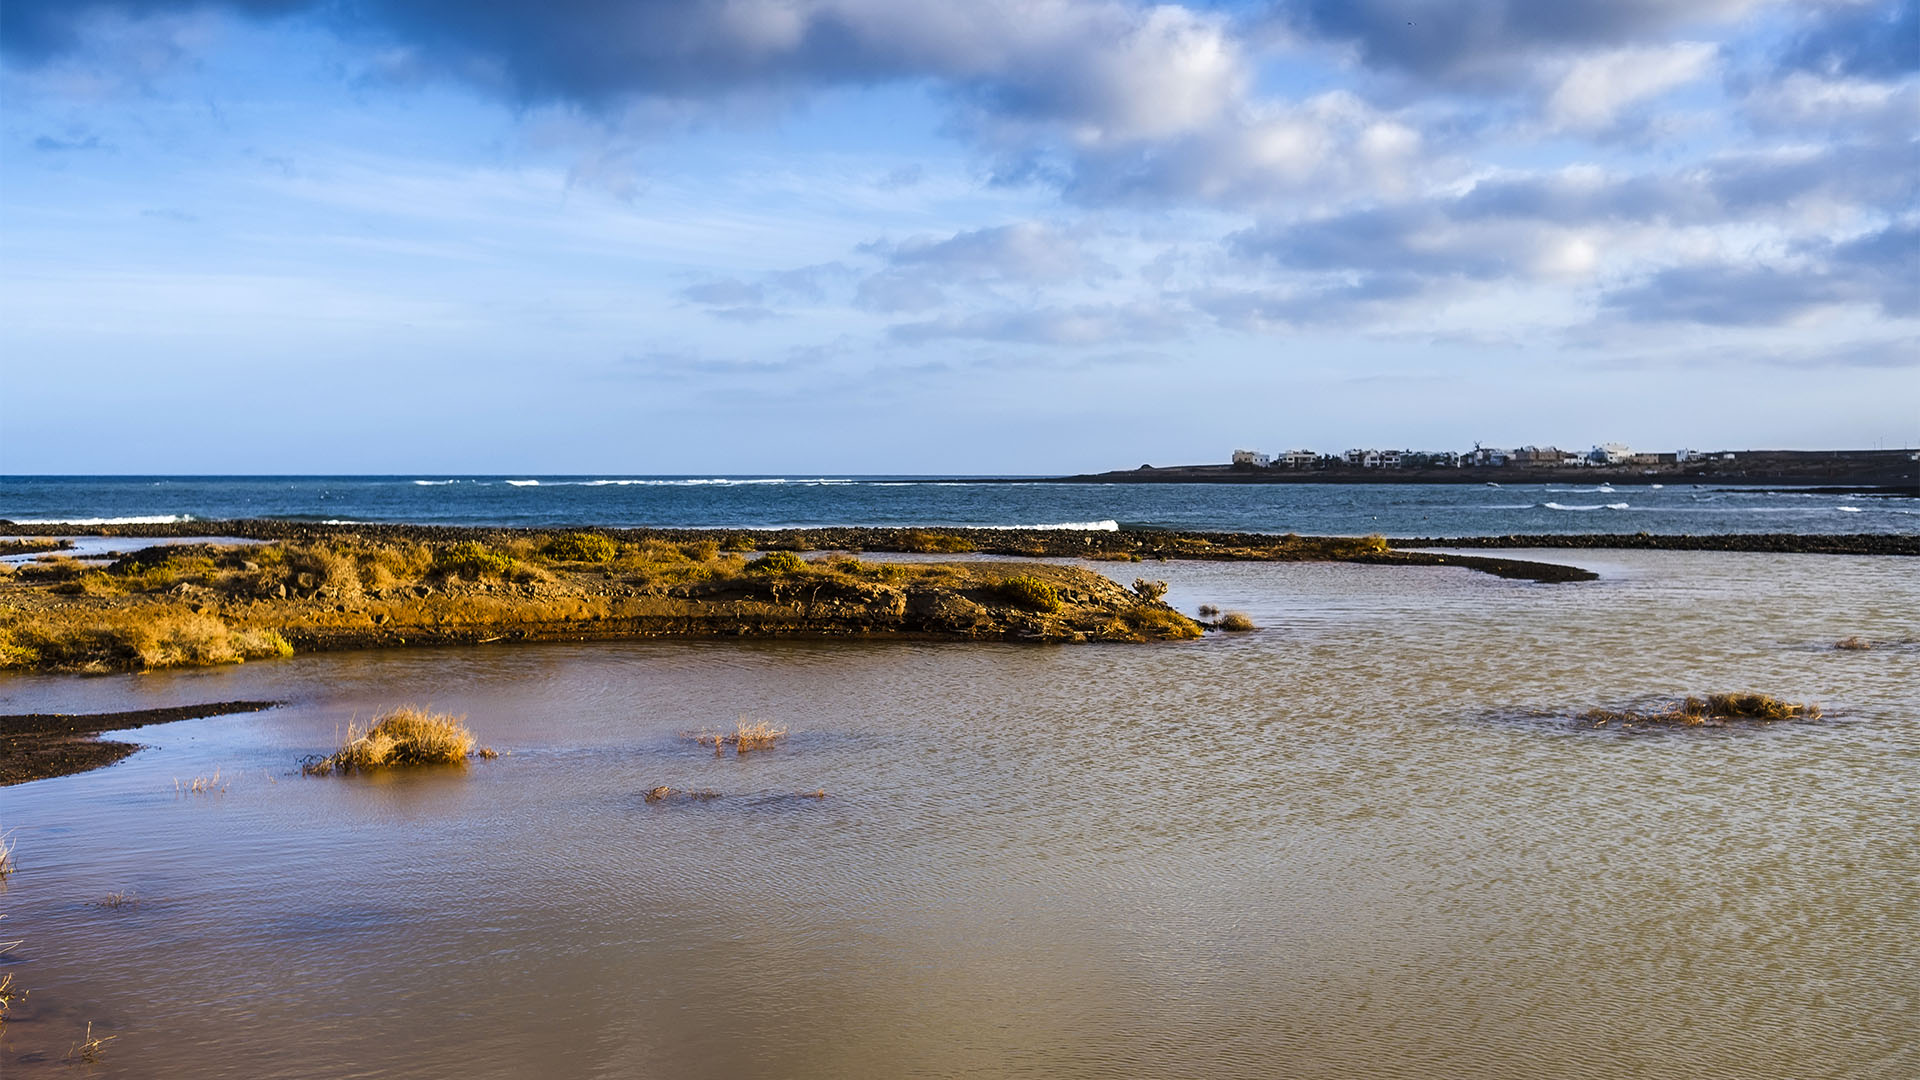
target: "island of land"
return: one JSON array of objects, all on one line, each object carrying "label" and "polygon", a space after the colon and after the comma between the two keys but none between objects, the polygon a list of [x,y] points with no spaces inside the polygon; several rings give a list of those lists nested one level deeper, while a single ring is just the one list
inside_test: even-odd
[{"label": "island of land", "polygon": [[1587,484],[1638,485],[1687,483],[1741,487],[1778,485],[1844,487],[1844,493],[1920,497],[1920,453],[1905,449],[1820,451],[1753,450],[1653,463],[1591,464],[1535,464],[1415,466],[1377,466],[1323,457],[1311,465],[1255,464],[1142,465],[1134,469],[1044,478],[1038,482],[1071,483],[1384,484]]}]

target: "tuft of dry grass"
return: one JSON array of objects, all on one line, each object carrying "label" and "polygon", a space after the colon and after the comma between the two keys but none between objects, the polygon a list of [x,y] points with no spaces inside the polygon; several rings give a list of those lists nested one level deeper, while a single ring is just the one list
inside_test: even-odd
[{"label": "tuft of dry grass", "polygon": [[1871,642],[1857,635],[1845,638],[1835,643],[1833,649],[1848,651],[1863,651],[1872,649]]},{"label": "tuft of dry grass", "polygon": [[1817,704],[1788,702],[1760,693],[1744,692],[1709,695],[1705,698],[1692,696],[1648,710],[1622,710],[1592,709],[1576,718],[1585,725],[1596,728],[1617,725],[1621,727],[1662,726],[1688,727],[1708,725],[1716,726],[1732,722],[1771,723],[1795,720],[1817,720],[1823,713]]},{"label": "tuft of dry grass", "polygon": [[0,882],[16,871],[17,863],[14,854],[15,843],[10,832],[0,835]]},{"label": "tuft of dry grass", "polygon": [[1055,612],[1061,607],[1057,589],[1052,584],[1037,577],[1022,574],[1010,577],[1000,582],[995,590],[999,598],[1017,607],[1037,612]]},{"label": "tuft of dry grass", "polygon": [[645,793],[645,802],[656,803],[677,795],[693,801],[705,801],[721,797],[721,793],[711,789],[694,789],[682,791],[666,786],[658,786]]},{"label": "tuft of dry grass", "polygon": [[765,721],[749,722],[742,717],[732,732],[708,732],[688,733],[700,745],[713,747],[716,756],[721,756],[729,746],[739,755],[773,746],[777,740],[786,736],[788,732],[787,727],[776,727]]},{"label": "tuft of dry grass", "polygon": [[1217,620],[1214,625],[1219,630],[1229,632],[1250,632],[1257,628],[1250,616],[1242,612],[1228,612]]},{"label": "tuft of dry grass", "polygon": [[349,724],[346,743],[334,754],[302,763],[302,771],[309,775],[325,775],[335,772],[345,773],[390,767],[405,767],[464,763],[476,740],[462,717],[433,713],[407,705],[383,715],[363,730]]},{"label": "tuft of dry grass", "polygon": [[110,893],[94,905],[102,908],[118,910],[118,909],[135,907],[139,905],[140,899],[132,890],[127,891]]},{"label": "tuft of dry grass", "polygon": [[105,1036],[95,1037],[92,1033],[92,1024],[89,1020],[83,1040],[70,1047],[70,1051],[64,1060],[72,1064],[98,1064],[104,1055],[104,1045],[119,1036]]},{"label": "tuft of dry grass", "polygon": [[1198,607],[1197,611],[1198,615],[1204,618],[1210,618],[1219,615],[1220,610],[1217,606],[1209,604],[1203,604]]},{"label": "tuft of dry grass", "polygon": [[218,766],[212,776],[197,776],[183,786],[179,778],[175,778],[176,794],[192,794],[196,795],[223,794],[230,786],[231,781],[222,782],[220,770]]},{"label": "tuft of dry grass", "polygon": [[827,793],[822,789],[816,789],[815,791],[809,792],[801,792],[797,793],[799,797],[814,799],[826,799]]},{"label": "tuft of dry grass", "polygon": [[1129,608],[1107,623],[1097,636],[1105,640],[1134,641],[1169,640],[1183,640],[1201,637],[1202,633],[1200,625],[1180,614],[1167,608],[1142,604]]}]

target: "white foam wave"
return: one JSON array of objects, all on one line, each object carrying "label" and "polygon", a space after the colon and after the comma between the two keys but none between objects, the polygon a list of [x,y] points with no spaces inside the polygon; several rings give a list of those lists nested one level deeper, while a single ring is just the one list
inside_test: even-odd
[{"label": "white foam wave", "polygon": [[1629,509],[1630,504],[1623,502],[1617,503],[1568,505],[1555,502],[1546,502],[1538,504],[1543,508],[1559,511],[1584,512],[1602,510],[1624,510]]},{"label": "white foam wave", "polygon": [[428,480],[417,479],[412,481],[412,483],[419,486],[442,486],[456,484],[461,481],[455,479],[439,480]]},{"label": "white foam wave", "polygon": [[1836,508],[1841,512],[1857,513],[1862,512],[1861,508],[1843,505]]},{"label": "white foam wave", "polygon": [[533,486],[540,486],[540,481],[532,479],[518,480],[509,479],[504,482],[509,485],[518,487]]},{"label": "white foam wave", "polygon": [[78,525],[85,526],[151,524],[167,524],[185,522],[195,520],[191,515],[150,515],[107,518],[57,519],[14,519],[16,524],[27,525]]},{"label": "white foam wave", "polygon": [[983,529],[1004,530],[1063,531],[1090,531],[1119,532],[1119,524],[1116,520],[1108,519],[1099,521],[1054,523],[1023,525],[998,525],[976,526]]}]

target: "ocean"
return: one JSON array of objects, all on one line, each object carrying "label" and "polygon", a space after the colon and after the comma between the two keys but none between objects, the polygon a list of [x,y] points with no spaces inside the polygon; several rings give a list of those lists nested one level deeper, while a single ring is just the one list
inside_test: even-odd
[{"label": "ocean", "polygon": [[1920,533],[1920,501],[1900,497],[1693,485],[1610,487],[1604,484],[1348,485],[1066,484],[917,476],[397,476],[310,477],[0,477],[0,519],[26,523],[104,524],[241,518],[541,527],[568,525],[757,528],[855,526],[1054,527],[1076,529],[1157,528],[1327,535],[1466,536],[1532,534]]}]

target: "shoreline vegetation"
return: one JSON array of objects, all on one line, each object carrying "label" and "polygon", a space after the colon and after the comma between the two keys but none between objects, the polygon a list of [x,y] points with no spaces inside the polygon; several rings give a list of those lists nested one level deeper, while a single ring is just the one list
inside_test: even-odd
[{"label": "shoreline vegetation", "polygon": [[[531,532],[387,528],[352,531],[314,527],[292,538],[250,544],[219,540],[145,547],[104,562],[53,555],[6,569],[0,579],[0,671],[114,671],[206,666],[315,651],[411,645],[668,637],[875,637],[1056,642],[1173,640],[1201,636],[1201,626],[1164,604],[1150,582],[1132,591],[1082,567],[1030,562],[878,562],[842,552],[805,556],[757,536],[682,540],[620,538],[603,531]],[[947,534],[916,532],[898,538],[918,550],[960,553],[974,545]],[[1378,553],[1379,540],[1308,543],[1315,552]]]}]

